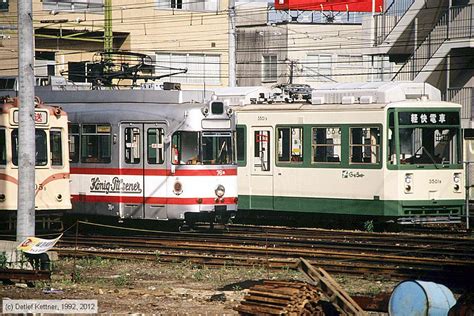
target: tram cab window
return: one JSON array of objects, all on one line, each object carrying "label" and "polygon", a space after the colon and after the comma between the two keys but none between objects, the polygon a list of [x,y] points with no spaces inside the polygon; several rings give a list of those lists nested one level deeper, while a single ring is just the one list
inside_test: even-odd
[{"label": "tram cab window", "polygon": [[350,128],[350,163],[378,164],[380,161],[380,128],[376,127],[358,127],[356,128]]},{"label": "tram cab window", "polygon": [[68,129],[69,131],[69,137],[68,135],[69,141],[69,156],[70,162],[74,163],[78,163],[79,161],[80,149],[80,128],[78,124],[70,124]]},{"label": "tram cab window", "polygon": [[111,163],[111,126],[107,124],[86,124],[82,125],[81,146],[81,161],[85,163]]},{"label": "tram cab window", "polygon": [[148,164],[162,164],[164,161],[164,130],[161,128],[149,128],[147,131],[147,144],[148,148],[147,153],[147,160]]},{"label": "tram cab window", "polygon": [[125,144],[124,153],[124,159],[125,163],[130,164],[139,164],[141,159],[141,145],[140,141],[141,137],[140,133],[140,129],[136,127],[129,127],[124,129],[124,146]]},{"label": "tram cab window", "polygon": [[202,164],[206,165],[225,164],[232,164],[234,160],[232,136],[231,132],[199,132],[177,131],[172,138],[172,164],[184,164],[191,165]]},{"label": "tram cab window", "polygon": [[278,141],[278,162],[303,162],[303,150],[302,146],[303,142],[303,129],[300,127],[281,127],[277,129]]},{"label": "tram cab window", "polygon": [[[47,136],[45,130],[35,129],[35,141],[36,151],[35,155],[36,159],[36,166],[46,166],[48,161],[47,156],[48,149],[47,142]],[[15,166],[19,165],[18,164],[18,152],[19,144],[18,129],[14,129],[11,134],[12,146],[12,161]]]},{"label": "tram cab window", "polygon": [[339,164],[341,161],[341,127],[318,127],[312,129],[312,144],[313,154],[312,161],[315,163],[333,163]]},{"label": "tram cab window", "polygon": [[224,164],[224,165],[233,163],[233,151],[232,134],[229,132],[202,132],[202,162],[207,165],[212,164]]},{"label": "tram cab window", "polygon": [[5,129],[0,129],[0,165],[6,165],[6,136]]},{"label": "tram cab window", "polygon": [[201,164],[200,155],[199,151],[200,145],[199,132],[177,131],[179,132],[174,133],[172,139],[172,152],[171,150],[173,164],[179,164],[183,165],[188,164]]},{"label": "tram cab window", "polygon": [[54,166],[62,166],[63,162],[62,157],[62,134],[60,130],[51,130],[50,133],[50,141],[51,161],[51,165]]},{"label": "tram cab window", "polygon": [[400,164],[456,164],[461,162],[458,154],[458,128],[451,128],[416,127],[414,128],[400,128]]}]

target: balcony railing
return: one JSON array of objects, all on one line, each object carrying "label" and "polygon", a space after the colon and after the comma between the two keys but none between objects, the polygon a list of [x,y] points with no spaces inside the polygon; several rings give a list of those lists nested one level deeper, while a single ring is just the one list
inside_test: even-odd
[{"label": "balcony railing", "polygon": [[471,38],[474,34],[474,15],[473,4],[465,6],[453,7],[446,11],[435,27],[422,42],[418,45],[410,59],[405,63],[395,75],[392,80],[414,80],[416,76],[420,73],[428,62],[443,44],[448,40],[467,38]]},{"label": "balcony railing", "polygon": [[375,35],[376,45],[382,44],[385,39],[396,26],[403,16],[404,16],[415,0],[393,0],[385,12],[375,15]]},{"label": "balcony railing", "polygon": [[465,87],[463,88],[449,88],[446,93],[443,97],[444,100],[451,102],[458,103],[462,105],[461,115],[461,119],[465,119],[472,120],[472,112],[474,93],[474,88],[470,87]]}]

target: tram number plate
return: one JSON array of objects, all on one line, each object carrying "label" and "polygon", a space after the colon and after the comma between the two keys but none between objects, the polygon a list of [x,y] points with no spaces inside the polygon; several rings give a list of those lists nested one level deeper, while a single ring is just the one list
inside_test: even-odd
[{"label": "tram number plate", "polygon": [[429,179],[429,184],[441,184],[442,180],[441,182],[441,179]]}]

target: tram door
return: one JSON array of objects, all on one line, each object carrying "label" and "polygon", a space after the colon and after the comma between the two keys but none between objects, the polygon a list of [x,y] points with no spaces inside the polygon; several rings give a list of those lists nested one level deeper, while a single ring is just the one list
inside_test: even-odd
[{"label": "tram door", "polygon": [[115,181],[120,191],[120,214],[122,218],[166,219],[166,188],[165,184],[166,178],[166,169],[164,150],[164,136],[165,124],[122,123],[120,129],[120,175]]},{"label": "tram door", "polygon": [[273,210],[273,176],[274,164],[273,160],[274,154],[274,150],[273,127],[251,127],[251,138],[252,146],[250,150],[252,151],[251,166],[251,173],[249,186],[250,188],[250,207],[254,209],[264,209]]}]

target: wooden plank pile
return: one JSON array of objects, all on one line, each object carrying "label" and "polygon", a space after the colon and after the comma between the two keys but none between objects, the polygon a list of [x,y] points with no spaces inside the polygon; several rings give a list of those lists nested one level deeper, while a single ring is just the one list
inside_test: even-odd
[{"label": "wooden plank pile", "polygon": [[296,281],[264,281],[263,284],[253,286],[243,300],[240,305],[234,308],[241,315],[324,315],[323,309],[320,303],[321,294],[315,286],[304,282]]}]

